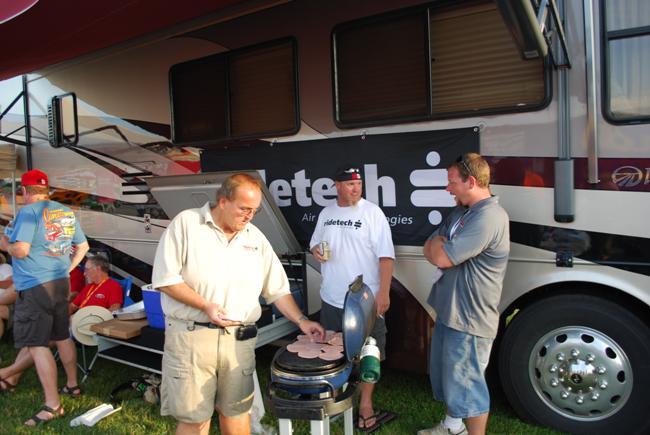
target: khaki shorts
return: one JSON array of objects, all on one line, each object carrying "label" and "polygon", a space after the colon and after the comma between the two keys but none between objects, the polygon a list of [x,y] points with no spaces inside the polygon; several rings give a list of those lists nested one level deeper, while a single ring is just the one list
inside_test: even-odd
[{"label": "khaki shorts", "polygon": [[254,384],[253,375],[255,368],[255,338],[243,341],[237,341],[234,336],[235,328],[213,329],[195,325],[190,321],[182,321],[166,318],[165,341],[162,366],[161,405],[161,415],[169,415],[184,423],[200,423],[210,420],[215,409],[225,417],[234,417],[249,411],[253,403]]}]

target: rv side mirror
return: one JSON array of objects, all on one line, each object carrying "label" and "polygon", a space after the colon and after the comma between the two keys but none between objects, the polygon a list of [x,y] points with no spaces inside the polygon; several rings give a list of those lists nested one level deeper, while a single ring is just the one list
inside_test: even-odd
[{"label": "rv side mirror", "polygon": [[77,101],[75,93],[69,93],[53,97],[48,107],[48,128],[49,144],[55,147],[74,145],[78,143],[78,128]]}]

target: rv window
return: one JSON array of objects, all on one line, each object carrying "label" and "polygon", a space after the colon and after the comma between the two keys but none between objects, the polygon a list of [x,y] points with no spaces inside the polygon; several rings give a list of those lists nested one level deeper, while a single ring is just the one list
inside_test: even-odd
[{"label": "rv window", "polygon": [[650,122],[650,85],[645,75],[650,68],[650,3],[646,0],[631,0],[624,2],[608,0],[602,3],[605,16],[605,34],[606,48],[604,52],[606,77],[603,103],[606,117],[613,122]]},{"label": "rv window", "polygon": [[170,89],[172,104],[172,120],[173,142],[178,143],[207,142],[233,138],[292,134],[298,129],[297,87],[294,42],[286,39],[282,41],[211,56],[175,65],[170,69]]},{"label": "rv window", "polygon": [[275,45],[249,52],[238,54],[233,54],[230,59],[231,135],[236,136],[251,135],[272,132],[288,132],[296,129],[296,83],[294,79],[294,66],[293,43],[287,42],[279,45]]},{"label": "rv window", "polygon": [[344,125],[366,124],[378,121],[424,119],[429,115],[428,102],[429,98],[428,79],[427,17],[424,11],[393,18],[342,27],[334,33],[335,73],[335,91],[338,123]]},{"label": "rv window", "polygon": [[335,29],[333,42],[336,109],[337,122],[344,127],[416,120],[535,109],[546,103],[548,82],[546,78],[544,59],[523,60],[494,3],[482,1],[416,11],[411,10],[396,17],[392,14],[345,24]]},{"label": "rv window", "polygon": [[543,104],[545,94],[544,66],[542,59],[523,60],[494,3],[486,3],[477,6],[436,10],[431,10],[430,38],[432,103],[434,116],[479,111],[524,108]]},{"label": "rv window", "polygon": [[214,56],[176,65],[172,68],[170,74],[172,105],[172,125],[174,142],[181,142],[186,143],[221,138],[227,136],[226,93],[226,65],[224,56]]}]

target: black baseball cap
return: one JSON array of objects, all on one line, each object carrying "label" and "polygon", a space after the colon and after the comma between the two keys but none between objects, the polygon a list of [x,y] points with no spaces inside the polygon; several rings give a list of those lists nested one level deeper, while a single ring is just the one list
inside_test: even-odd
[{"label": "black baseball cap", "polygon": [[335,177],[335,181],[343,181],[358,180],[362,180],[361,170],[358,166],[354,165],[344,165],[337,170]]}]

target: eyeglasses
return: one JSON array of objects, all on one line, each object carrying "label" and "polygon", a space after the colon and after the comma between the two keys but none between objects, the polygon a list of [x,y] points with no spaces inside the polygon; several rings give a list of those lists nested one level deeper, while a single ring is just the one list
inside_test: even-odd
[{"label": "eyeglasses", "polygon": [[474,175],[472,171],[462,155],[456,159],[456,163],[458,163],[462,165],[464,170],[467,174],[467,176],[474,176]]},{"label": "eyeglasses", "polygon": [[237,206],[237,208],[239,211],[241,215],[246,216],[253,215],[257,214],[260,210],[260,208],[256,208],[244,207]]}]

